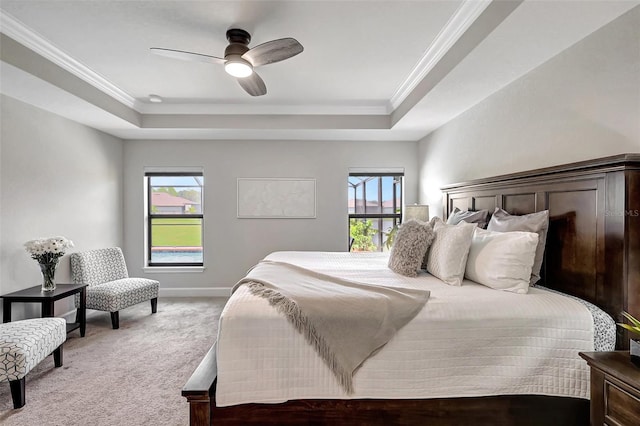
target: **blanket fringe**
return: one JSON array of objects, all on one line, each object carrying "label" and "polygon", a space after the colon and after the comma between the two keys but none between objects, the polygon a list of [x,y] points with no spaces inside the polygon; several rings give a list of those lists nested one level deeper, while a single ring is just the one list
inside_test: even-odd
[{"label": "blanket fringe", "polygon": [[283,313],[291,324],[304,336],[307,342],[313,346],[316,351],[335,376],[340,384],[347,394],[351,395],[354,391],[353,386],[353,374],[344,370],[338,362],[334,354],[329,347],[324,339],[318,334],[316,330],[294,301],[288,298],[275,290],[267,288],[261,283],[254,281],[246,282],[251,294],[267,299],[270,304],[279,312]]}]

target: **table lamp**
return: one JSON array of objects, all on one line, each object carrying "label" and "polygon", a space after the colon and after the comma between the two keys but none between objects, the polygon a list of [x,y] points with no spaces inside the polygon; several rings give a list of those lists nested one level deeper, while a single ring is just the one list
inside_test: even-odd
[{"label": "table lamp", "polygon": [[419,220],[425,222],[429,222],[429,205],[424,205],[414,204],[405,206],[404,212],[404,216],[403,221],[406,221],[410,219],[414,219]]}]

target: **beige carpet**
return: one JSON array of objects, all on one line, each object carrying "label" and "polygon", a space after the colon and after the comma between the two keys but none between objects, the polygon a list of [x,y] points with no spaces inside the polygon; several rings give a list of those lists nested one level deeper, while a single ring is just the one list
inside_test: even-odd
[{"label": "beige carpet", "polygon": [[53,356],[47,357],[26,376],[26,406],[14,411],[8,382],[0,383],[0,423],[4,426],[67,425],[188,425],[188,404],[181,394],[181,389],[213,343],[217,333],[218,319],[226,299],[222,298],[167,298],[158,300],[158,312],[152,316],[149,302],[120,311],[120,330],[111,330],[109,313],[89,311],[86,335],[80,339],[78,330],[70,333],[64,346],[64,365],[60,368],[54,368]]}]

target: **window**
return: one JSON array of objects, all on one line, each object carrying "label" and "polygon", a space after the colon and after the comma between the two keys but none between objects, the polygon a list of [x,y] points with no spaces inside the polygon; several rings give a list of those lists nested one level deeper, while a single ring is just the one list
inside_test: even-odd
[{"label": "window", "polygon": [[147,187],[147,266],[203,266],[203,183],[203,172],[179,173],[146,172],[145,176]]},{"label": "window", "polygon": [[350,251],[383,251],[389,249],[387,242],[393,240],[388,237],[393,234],[402,217],[402,187],[403,173],[350,173],[348,181],[348,200],[350,247]]}]

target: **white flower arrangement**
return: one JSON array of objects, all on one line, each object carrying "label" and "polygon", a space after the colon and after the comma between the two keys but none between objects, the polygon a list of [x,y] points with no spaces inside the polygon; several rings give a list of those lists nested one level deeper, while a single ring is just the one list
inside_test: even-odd
[{"label": "white flower arrangement", "polygon": [[38,263],[44,264],[57,262],[59,258],[65,254],[66,250],[74,246],[73,242],[62,236],[57,236],[49,238],[33,240],[29,241],[24,244],[26,251],[30,254],[32,258],[38,261]]}]

